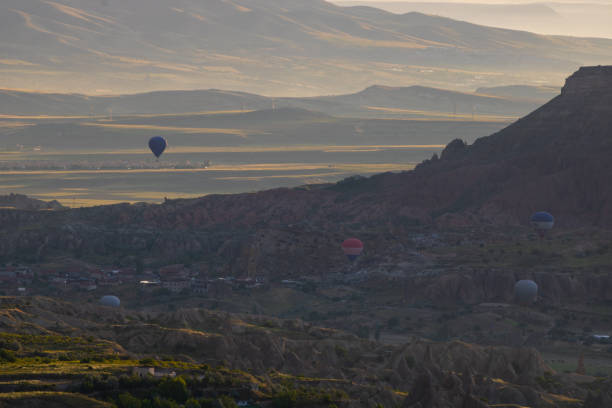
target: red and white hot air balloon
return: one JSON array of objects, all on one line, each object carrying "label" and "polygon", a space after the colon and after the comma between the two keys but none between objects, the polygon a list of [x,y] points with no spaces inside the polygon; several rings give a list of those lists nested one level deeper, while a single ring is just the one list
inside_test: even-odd
[{"label": "red and white hot air balloon", "polygon": [[356,238],[350,238],[345,240],[342,244],[342,248],[344,253],[351,262],[358,258],[362,252],[364,247],[362,241]]}]

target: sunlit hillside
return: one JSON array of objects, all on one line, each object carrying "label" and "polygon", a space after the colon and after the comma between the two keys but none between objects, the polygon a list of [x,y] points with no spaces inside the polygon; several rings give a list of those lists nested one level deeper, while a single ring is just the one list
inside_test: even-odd
[{"label": "sunlit hillside", "polygon": [[4,0],[0,5],[0,87],[104,94],[170,89],[222,88],[272,95],[297,95],[304,96],[353,92],[375,83],[396,86],[416,84],[470,91],[478,87],[514,84],[560,84],[565,76],[582,64],[603,64],[612,62],[611,40],[552,37],[482,26],[416,13],[397,15],[367,7],[339,7],[323,1],[236,0],[231,2],[208,0],[203,2],[134,0],[120,3],[91,0],[72,1]]}]

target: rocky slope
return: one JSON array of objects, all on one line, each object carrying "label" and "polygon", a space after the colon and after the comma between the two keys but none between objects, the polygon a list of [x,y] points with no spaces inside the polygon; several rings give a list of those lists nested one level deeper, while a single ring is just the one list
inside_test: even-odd
[{"label": "rocky slope", "polygon": [[[492,115],[515,117],[527,113],[558,94],[558,89],[519,87],[509,89],[485,88],[474,93],[460,92],[421,86],[399,87],[371,86],[359,92],[341,95],[302,98],[294,97],[268,97],[260,95],[222,90],[162,91],[140,94],[109,96],[93,96],[74,94],[53,94],[0,89],[0,113],[7,115],[41,115],[40,121],[49,120],[44,115],[81,115],[90,120],[93,115],[108,116],[110,111],[115,116],[137,114],[155,114],[164,115],[157,120],[166,121],[173,118],[167,114],[235,110],[262,110],[290,108],[304,109],[344,117],[386,117],[403,115],[409,117],[431,112],[443,115],[460,114],[468,118],[472,115]],[[228,120],[235,124],[238,118],[229,116]],[[292,119],[290,110],[284,120]],[[193,115],[192,120],[203,119]]]},{"label": "rocky slope", "polygon": [[560,95],[547,104],[498,133],[478,140],[469,148],[458,141],[448,144],[439,163],[427,163],[412,176],[426,181],[431,185],[444,186],[446,206],[439,206],[436,213],[469,211],[491,222],[523,220],[531,211],[544,207],[556,215],[559,225],[588,225],[607,226],[611,225],[610,190],[607,180],[612,170],[608,159],[612,146],[610,135],[612,124],[612,67],[589,67],[580,69],[568,79]]},{"label": "rocky slope", "polygon": [[[349,406],[371,406],[373,400],[384,400],[386,405],[401,404],[405,407],[439,407],[454,406],[486,407],[490,404],[516,404],[549,407],[569,396],[586,397],[586,391],[572,384],[568,376],[555,375],[535,350],[526,348],[482,347],[459,342],[437,343],[415,338],[402,346],[388,346],[357,338],[344,332],[320,328],[298,320],[285,320],[240,316],[202,310],[188,309],[152,315],[124,310],[114,310],[94,305],[75,305],[46,298],[0,298],[0,326],[3,332],[16,333],[92,336],[114,342],[118,352],[140,358],[159,355],[170,355],[193,361],[214,364],[223,363],[232,367],[263,375],[277,371],[303,377],[304,381],[326,383],[345,389],[356,402]],[[540,385],[538,377],[551,376],[568,384],[563,397]],[[391,390],[411,391],[407,397],[400,393]]]}]

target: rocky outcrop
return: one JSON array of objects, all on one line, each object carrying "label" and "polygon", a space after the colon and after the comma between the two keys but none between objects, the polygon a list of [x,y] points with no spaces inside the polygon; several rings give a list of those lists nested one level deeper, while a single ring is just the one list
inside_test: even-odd
[{"label": "rocky outcrop", "polygon": [[467,376],[460,376],[450,373],[434,375],[428,371],[423,372],[414,383],[408,397],[404,401],[402,408],[436,408],[441,407],[482,408],[488,408],[490,406],[470,393],[470,391],[465,389],[472,379]]},{"label": "rocky outcrop", "polygon": [[568,97],[585,96],[591,94],[598,94],[609,93],[610,89],[610,77],[612,77],[612,66],[595,66],[593,67],[582,67],[567,79],[565,85],[561,91],[561,96]]},{"label": "rocky outcrop", "polygon": [[35,210],[64,210],[68,208],[63,206],[56,200],[46,201],[31,198],[24,195],[11,193],[10,195],[0,196],[0,208],[7,208],[21,210],[26,210],[30,211]]}]

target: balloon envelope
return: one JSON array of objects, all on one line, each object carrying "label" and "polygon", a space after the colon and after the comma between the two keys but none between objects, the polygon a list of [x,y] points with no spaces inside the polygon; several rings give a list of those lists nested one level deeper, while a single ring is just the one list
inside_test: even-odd
[{"label": "balloon envelope", "polygon": [[120,305],[120,301],[118,297],[111,295],[105,295],[107,296],[103,296],[100,300],[100,304],[111,307],[119,307]]},{"label": "balloon envelope", "polygon": [[515,285],[515,296],[517,300],[520,304],[529,304],[533,303],[537,299],[538,289],[538,285],[534,281],[530,280],[519,280]]},{"label": "balloon envelope", "polygon": [[355,238],[349,238],[342,243],[342,247],[343,251],[349,260],[353,261],[358,258],[363,250],[363,243],[359,239]]},{"label": "balloon envelope", "polygon": [[157,158],[159,158],[164,151],[167,146],[166,140],[163,137],[159,136],[155,136],[150,139],[148,144],[150,149]]},{"label": "balloon envelope", "polygon": [[541,211],[542,212],[537,212],[532,215],[530,220],[532,225],[537,229],[543,231],[552,229],[554,222],[554,218],[551,214],[547,212]]}]

